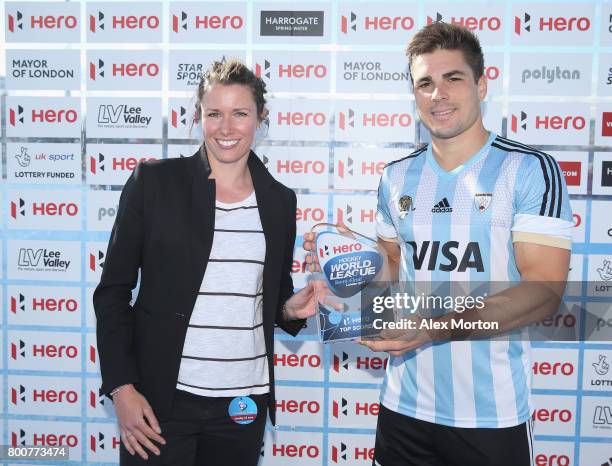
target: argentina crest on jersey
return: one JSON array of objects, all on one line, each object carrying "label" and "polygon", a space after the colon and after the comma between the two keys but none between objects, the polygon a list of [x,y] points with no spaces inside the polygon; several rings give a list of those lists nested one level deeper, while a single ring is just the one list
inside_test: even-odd
[{"label": "argentina crest on jersey", "polygon": [[474,201],[476,208],[479,212],[483,212],[484,211],[488,208],[491,203],[492,199],[492,193],[476,193],[474,196]]}]

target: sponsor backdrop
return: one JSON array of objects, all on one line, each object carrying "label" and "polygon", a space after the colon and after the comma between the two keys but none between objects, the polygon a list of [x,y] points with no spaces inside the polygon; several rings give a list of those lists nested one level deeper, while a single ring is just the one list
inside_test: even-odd
[{"label": "sponsor backdrop", "polygon": [[[215,58],[235,56],[246,60],[269,85],[270,131],[261,135],[257,152],[273,175],[298,193],[298,233],[306,232],[315,222],[341,220],[366,235],[374,235],[377,182],[385,163],[408,154],[429,136],[416,118],[403,47],[419,27],[433,20],[461,23],[477,32],[484,46],[490,93],[483,107],[488,129],[552,153],[559,161],[569,188],[576,223],[571,274],[575,280],[594,279],[611,284],[577,299],[577,305],[600,299],[612,286],[612,4],[593,2],[434,2],[417,0],[367,3],[342,1],[277,2],[241,1],[2,2],[0,20],[5,40],[0,48],[2,166],[0,276],[2,284],[0,366],[0,444],[68,445],[71,464],[116,463],[119,440],[109,400],[100,397],[92,293],[104,264],[104,254],[122,186],[139,160],[186,156],[198,146],[199,131],[190,131],[194,105],[192,96],[203,69]],[[320,345],[313,320],[295,340],[279,332],[275,360],[278,382],[278,428],[267,430],[261,465],[365,465],[371,463],[379,387],[386,363],[385,354],[374,354],[355,344]],[[540,343],[535,346],[533,371],[537,465],[578,466],[612,465],[612,314],[603,304],[590,322],[567,315],[543,323],[547,326],[582,328],[588,324],[601,334],[601,343]],[[307,276],[299,237],[292,269],[297,287],[302,287]]]}]

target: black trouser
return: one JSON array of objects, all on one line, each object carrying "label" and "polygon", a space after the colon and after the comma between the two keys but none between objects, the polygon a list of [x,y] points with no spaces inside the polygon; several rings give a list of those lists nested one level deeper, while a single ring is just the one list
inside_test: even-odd
[{"label": "black trouser", "polygon": [[161,456],[157,456],[145,448],[149,458],[146,462],[137,453],[133,456],[127,451],[122,442],[120,450],[120,465],[127,466],[256,466],[259,460],[267,414],[268,394],[250,396],[258,406],[258,415],[251,424],[238,424],[231,420],[228,414],[228,408],[232,398],[224,398],[204,397],[177,390],[170,419],[160,423],[162,435],[166,441],[166,445],[160,445]]},{"label": "black trouser", "polygon": [[431,423],[406,416],[390,410],[381,405],[378,419],[373,466],[532,466],[532,444],[531,421],[514,427],[502,428],[460,428]]}]

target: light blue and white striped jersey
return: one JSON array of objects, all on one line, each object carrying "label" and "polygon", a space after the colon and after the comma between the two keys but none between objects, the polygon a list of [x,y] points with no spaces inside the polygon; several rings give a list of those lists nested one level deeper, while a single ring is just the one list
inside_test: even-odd
[{"label": "light blue and white striped jersey", "polygon": [[[383,172],[378,192],[377,233],[381,238],[398,241],[401,251],[400,280],[411,282],[479,281],[516,282],[521,279],[513,254],[513,241],[529,242],[571,249],[572,216],[566,186],[560,169],[552,157],[522,144],[491,134],[484,147],[464,164],[449,172],[444,171],[437,162],[429,145],[400,160],[390,163]],[[508,427],[526,422],[533,411],[530,396],[531,359],[529,342],[505,337],[491,339],[437,343],[390,359],[381,393],[381,403],[391,410],[426,421],[457,427]],[[410,196],[410,208],[406,211],[406,196]]]}]

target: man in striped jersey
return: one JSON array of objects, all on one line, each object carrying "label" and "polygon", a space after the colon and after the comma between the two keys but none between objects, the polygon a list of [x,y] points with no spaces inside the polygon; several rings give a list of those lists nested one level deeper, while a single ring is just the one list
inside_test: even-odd
[{"label": "man in striped jersey", "polygon": [[[379,242],[397,267],[400,281],[429,283],[457,281],[512,282],[519,284],[485,300],[485,308],[450,313],[436,318],[438,329],[418,329],[409,333],[385,332],[382,340],[361,342],[375,351],[388,351],[391,355],[381,393],[381,408],[378,422],[374,464],[385,466],[408,465],[519,466],[532,464],[531,440],[530,343],[524,339],[512,339],[502,335],[541,320],[556,310],[555,302],[527,289],[536,282],[557,282],[564,286],[570,261],[572,217],[565,183],[557,163],[547,154],[488,132],[483,125],[480,105],[487,92],[483,55],[477,37],[464,27],[434,22],[415,35],[407,49],[417,111],[421,121],[431,135],[431,143],[386,167],[381,179],[378,196],[377,231]],[[499,329],[479,330],[475,333],[459,329],[450,330],[457,323],[497,323]]]}]

